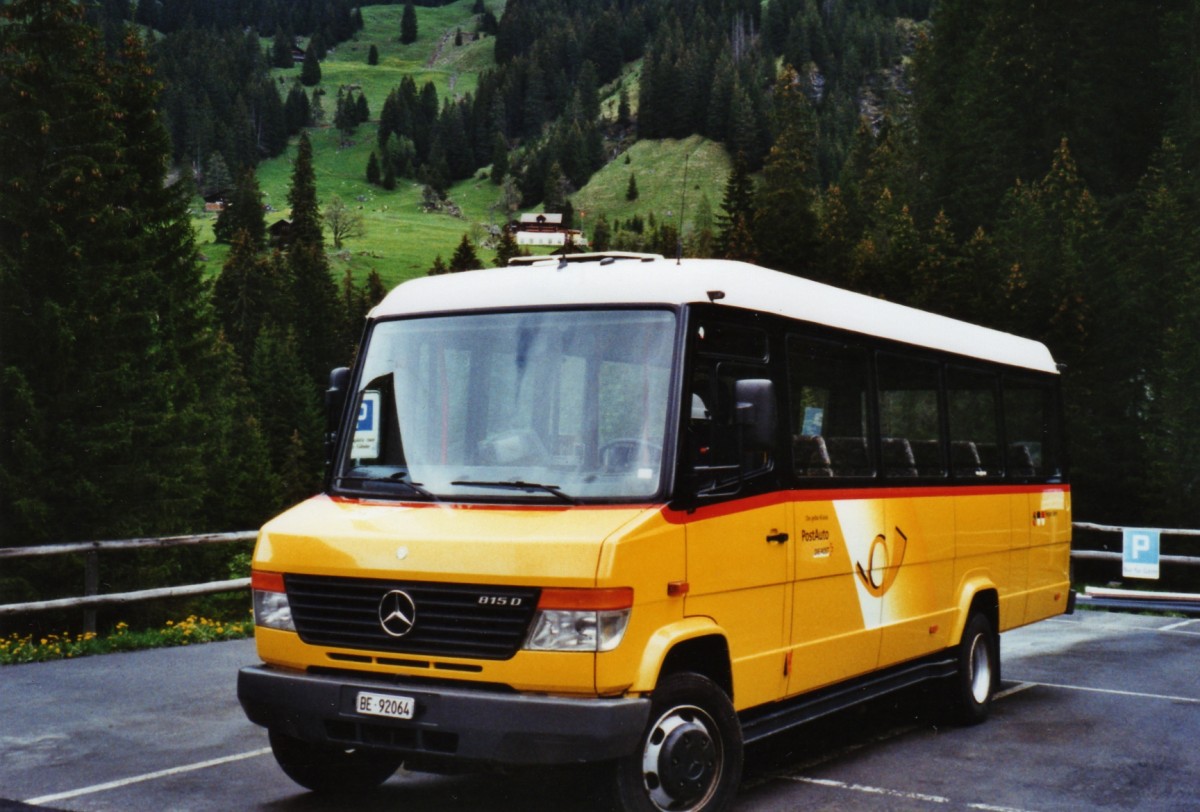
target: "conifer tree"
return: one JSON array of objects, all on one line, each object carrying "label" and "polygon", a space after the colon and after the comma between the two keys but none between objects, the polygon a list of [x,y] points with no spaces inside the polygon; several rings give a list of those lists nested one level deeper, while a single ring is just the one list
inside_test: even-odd
[{"label": "conifer tree", "polygon": [[259,249],[247,231],[241,230],[235,234],[231,251],[213,287],[213,303],[223,328],[225,336],[242,363],[243,369],[247,369],[259,335],[266,325],[272,324],[294,310],[288,302],[282,257],[277,254],[267,257],[261,255]]},{"label": "conifer tree", "polygon": [[521,248],[517,243],[513,233],[508,227],[502,228],[497,247],[497,251],[494,262],[496,267],[506,267],[512,258],[521,255]]},{"label": "conifer tree", "polygon": [[458,272],[470,270],[477,270],[483,267],[479,260],[468,234],[464,234],[459,244],[452,255],[449,265],[449,272]]},{"label": "conifer tree", "polygon": [[293,244],[322,246],[323,242],[320,210],[316,192],[312,145],[307,133],[300,136],[287,199],[291,209],[291,235]]},{"label": "conifer tree", "polygon": [[277,68],[284,69],[293,68],[292,41],[281,27],[277,27],[273,40],[271,51],[271,66]]},{"label": "conifer tree", "polygon": [[364,321],[371,306],[368,302],[365,287],[355,286],[352,269],[348,267],[344,270],[342,280],[340,302],[343,316],[341,325],[342,335],[339,342],[345,347],[355,347],[362,333]]},{"label": "conifer tree", "polygon": [[592,250],[599,252],[607,251],[611,248],[612,232],[611,227],[605,214],[601,213],[597,218],[596,222],[592,230],[590,241]]},{"label": "conifer tree", "polygon": [[217,242],[232,243],[235,234],[245,231],[254,250],[261,250],[266,244],[266,227],[263,206],[262,193],[258,183],[256,173],[251,169],[242,172],[238,178],[232,194],[219,214],[214,225],[214,236]]},{"label": "conifer tree", "polygon": [[205,162],[201,190],[202,197],[208,198],[223,197],[233,190],[234,183],[226,161],[219,151],[212,151]]},{"label": "conifer tree", "polygon": [[365,297],[368,308],[372,308],[381,302],[389,292],[378,272],[373,268],[368,272],[365,288]]},{"label": "conifer tree", "polygon": [[1048,173],[1034,184],[1017,183],[1006,198],[998,239],[1006,258],[1012,263],[1008,285],[1008,312],[1006,329],[1019,334],[1035,336],[1055,347],[1056,357],[1069,364],[1081,355],[1088,332],[1089,292],[1103,267],[1100,249],[1100,213],[1092,193],[1080,175],[1067,141],[1063,138]]},{"label": "conifer tree", "polygon": [[920,293],[914,289],[922,249],[920,236],[908,207],[898,200],[885,188],[876,204],[872,217],[855,251],[856,266],[852,275],[857,290],[892,301],[912,305],[921,299]]},{"label": "conifer tree", "polygon": [[631,172],[629,178],[626,189],[625,198],[628,201],[634,201],[638,199],[639,195],[635,174]]},{"label": "conifer tree", "polygon": [[369,49],[368,53],[367,64],[371,66],[377,66],[379,63],[379,53],[376,45],[372,44]]},{"label": "conifer tree", "polygon": [[400,35],[400,42],[403,44],[412,44],[418,39],[418,23],[415,10],[413,3],[409,0],[406,4],[402,13]]},{"label": "conifer tree", "polygon": [[329,369],[344,360],[347,349],[338,345],[337,292],[324,249],[322,219],[316,194],[311,142],[306,133],[301,135],[288,195],[291,212],[290,244],[287,253],[291,292],[295,307],[293,325],[296,350],[317,388],[322,387],[327,379]]},{"label": "conifer tree", "polygon": [[754,211],[754,184],[750,176],[745,153],[738,153],[734,161],[732,171],[727,181],[722,204],[723,213],[717,217],[718,232],[715,251],[719,257],[753,262],[756,255],[752,230]]},{"label": "conifer tree", "polygon": [[381,182],[381,178],[378,157],[375,151],[371,151],[366,168],[366,181],[372,185],[379,185]]},{"label": "conifer tree", "polygon": [[323,461],[323,425],[317,393],[307,373],[300,346],[291,333],[273,326],[259,333],[249,366],[248,379],[253,382],[251,390],[267,448],[280,483],[280,500],[286,506],[312,495],[318,488]]},{"label": "conifer tree", "polygon": [[284,116],[287,135],[297,135],[301,129],[310,125],[311,121],[310,105],[308,96],[300,83],[296,82],[291,86],[284,103]]},{"label": "conifer tree", "polygon": [[253,86],[251,99],[252,109],[252,128],[253,144],[246,165],[251,165],[262,157],[276,157],[286,151],[288,135],[285,109],[276,84],[267,78]]},{"label": "conifer tree", "polygon": [[203,383],[220,377],[216,337],[181,186],[164,184],[171,144],[154,108],[157,91],[141,40],[131,33],[114,61],[106,58],[96,31],[83,20],[84,7],[69,0],[16,0],[0,7],[0,153],[0,189],[0,347],[0,537],[7,543],[29,544],[47,541],[187,531],[197,519],[206,497],[205,456],[235,450],[218,448],[205,429],[227,405],[225,388],[204,389]]},{"label": "conifer tree", "polygon": [[567,200],[566,189],[568,183],[558,161],[554,161],[550,166],[546,174],[543,187],[543,210],[550,213],[562,213]]},{"label": "conifer tree", "polygon": [[317,55],[314,45],[310,42],[308,49],[306,50],[300,73],[300,81],[304,86],[312,87],[320,83],[322,74]]},{"label": "conifer tree", "polygon": [[631,120],[631,111],[628,91],[624,85],[622,85],[619,92],[617,111],[617,123],[622,127],[630,125]]},{"label": "conifer tree", "polygon": [[770,268],[803,275],[816,261],[818,249],[817,238],[818,227],[810,184],[814,184],[817,177],[814,164],[815,125],[809,104],[794,70],[789,66],[782,71],[775,86],[775,109],[778,134],[764,164],[762,184],[757,192],[753,229],[759,260]]},{"label": "conifer tree", "polygon": [[335,110],[334,125],[342,134],[344,139],[351,136],[361,121],[357,103],[352,93],[346,93],[339,87]]},{"label": "conifer tree", "polygon": [[1200,234],[1182,154],[1171,139],[1165,139],[1125,209],[1113,252],[1119,259],[1111,284],[1096,286],[1097,308],[1115,315],[1095,335],[1095,348],[1086,369],[1103,380],[1105,396],[1094,408],[1092,436],[1103,436],[1105,454],[1118,454],[1124,464],[1095,484],[1106,499],[1121,499],[1123,494],[1136,493],[1153,506],[1157,521],[1174,527],[1191,519],[1199,495],[1194,453],[1200,444],[1200,433],[1183,413],[1193,409],[1197,385],[1190,377],[1197,366],[1194,355],[1200,335],[1195,325],[1200,281]]}]

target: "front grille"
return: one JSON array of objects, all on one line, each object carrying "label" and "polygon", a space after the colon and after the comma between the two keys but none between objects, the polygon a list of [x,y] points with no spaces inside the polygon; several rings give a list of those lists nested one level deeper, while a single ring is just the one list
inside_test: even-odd
[{"label": "front grille", "polygon": [[[512,658],[525,639],[540,593],[536,588],[504,587],[323,577],[286,574],[285,584],[295,626],[302,640],[308,644],[376,651],[497,660]],[[380,603],[386,594],[399,590],[411,598],[416,613],[411,631],[399,638],[384,631],[380,618]]]}]

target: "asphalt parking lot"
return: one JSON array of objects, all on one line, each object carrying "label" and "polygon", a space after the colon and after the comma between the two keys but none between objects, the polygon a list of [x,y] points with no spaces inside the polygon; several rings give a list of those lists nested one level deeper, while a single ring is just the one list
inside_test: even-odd
[{"label": "asphalt parking lot", "polygon": [[[970,728],[940,727],[921,695],[907,695],[833,716],[749,750],[738,812],[777,810],[982,810],[1024,812],[1063,810],[1196,810],[1200,804],[1200,620],[1083,611],[1003,635],[1003,688],[988,723]],[[265,732],[245,721],[235,697],[236,669],[255,660],[251,640],[0,668],[0,809],[138,810],[270,810],[274,812],[315,812],[327,810],[597,810],[593,773],[575,769],[510,775],[431,776],[398,774],[374,794],[353,799],[324,799],[304,792],[280,773],[267,749]]]}]

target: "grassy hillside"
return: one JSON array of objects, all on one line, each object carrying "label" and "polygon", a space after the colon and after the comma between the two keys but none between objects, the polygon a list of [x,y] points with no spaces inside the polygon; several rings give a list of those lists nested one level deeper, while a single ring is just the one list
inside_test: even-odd
[{"label": "grassy hillside", "polygon": [[[398,42],[402,5],[363,7],[364,27],[355,40],[340,44],[321,65],[326,121],[331,121],[339,86],[353,86],[366,96],[373,118],[346,141],[329,123],[308,131],[314,150],[318,197],[324,207],[336,196],[362,211],[365,235],[347,240],[343,250],[334,252],[331,239],[327,241],[335,277],[340,281],[347,268],[358,283],[374,268],[389,287],[426,273],[438,254],[447,260],[464,233],[471,235],[482,261],[491,263],[495,250],[481,245],[488,224],[502,225],[499,188],[481,175],[450,187],[450,199],[461,208],[462,218],[421,210],[421,185],[405,178],[390,192],[365,183],[365,167],[375,143],[375,122],[385,99],[405,75],[413,75],[419,87],[433,80],[441,99],[474,91],[480,72],[493,65],[491,39],[454,46],[455,30],[474,30],[473,0],[462,0],[440,8],[417,7],[419,39],[407,46]],[[715,212],[731,165],[722,145],[694,136],[685,140],[640,141],[595,175],[572,199],[586,233],[602,212],[611,220],[627,220],[635,215],[671,223],[678,215],[683,194],[683,168],[687,159],[686,227],[694,226],[706,197],[709,211]],[[296,147],[294,141],[285,154],[259,164],[258,177],[269,210],[267,224],[288,216],[287,195]],[[197,202],[194,223],[210,275],[218,275],[230,248],[213,242],[212,225],[216,219]],[[632,100],[636,100],[638,65],[632,65],[624,79]],[[624,199],[630,172],[636,173],[640,196],[635,202]],[[273,70],[287,88],[300,69]],[[381,57],[377,66],[367,65],[367,52],[374,43]],[[616,84],[606,102],[608,115],[615,116]],[[504,0],[488,0],[488,6],[497,16],[503,11]]]},{"label": "grassy hillside", "polygon": [[[328,123],[308,131],[313,145],[318,197],[324,207],[336,195],[363,212],[365,236],[348,240],[342,251],[335,253],[329,240],[335,276],[340,280],[347,268],[359,282],[374,268],[389,286],[425,273],[439,253],[447,260],[464,233],[482,234],[479,225],[493,221],[489,209],[500,197],[499,189],[488,180],[470,179],[451,187],[450,198],[462,208],[463,218],[422,212],[420,186],[403,178],[392,192],[365,183],[365,168],[375,141],[375,121],[385,99],[407,73],[413,75],[419,87],[433,80],[441,99],[474,91],[479,72],[492,65],[492,42],[488,39],[455,47],[455,29],[474,30],[473,0],[463,0],[440,8],[417,7],[419,39],[409,46],[398,43],[401,5],[367,7],[362,10],[365,26],[356,39],[339,45],[321,65],[326,121],[331,121],[338,87],[349,84],[361,89],[371,109],[372,121],[362,125],[345,144],[339,132]],[[294,141],[285,154],[259,164],[258,179],[268,206],[267,224],[288,216],[286,200],[296,147]],[[194,223],[210,275],[218,274],[230,248],[213,242],[212,226],[216,215],[203,213],[203,206],[196,203]],[[288,87],[298,74],[299,68],[273,71]],[[379,49],[380,63],[376,66],[367,65],[367,54],[372,43]],[[487,6],[498,15],[503,10],[504,0],[488,0]],[[492,251],[480,248],[480,257],[490,259]]]},{"label": "grassy hillside", "polygon": [[[577,213],[586,212],[582,222],[587,230],[601,213],[610,221],[627,220],[638,214],[646,221],[652,212],[657,222],[677,222],[682,205],[685,233],[694,228],[703,209],[702,199],[707,199],[709,212],[714,213],[719,209],[724,187],[731,169],[731,162],[723,146],[700,136],[692,136],[682,140],[649,140],[636,142],[622,155],[595,174],[588,184],[572,198]],[[639,194],[635,201],[627,201],[626,194],[631,174],[635,175]],[[685,160],[687,168],[687,184],[684,188]]]}]

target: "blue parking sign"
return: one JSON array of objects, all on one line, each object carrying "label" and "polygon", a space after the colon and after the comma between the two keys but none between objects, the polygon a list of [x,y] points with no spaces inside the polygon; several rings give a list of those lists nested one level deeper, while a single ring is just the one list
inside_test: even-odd
[{"label": "blue parking sign", "polygon": [[1155,529],[1126,528],[1123,532],[1123,564],[1122,571],[1123,577],[1149,579],[1159,579],[1160,543],[1160,531]]},{"label": "blue parking sign", "polygon": [[356,431],[375,431],[375,415],[376,399],[364,399],[360,404],[359,414],[356,429]]},{"label": "blue parking sign", "polygon": [[360,402],[355,432],[353,437],[351,455],[353,459],[377,459],[380,454],[380,433],[378,424],[382,399],[381,392],[369,390],[363,392]]}]

